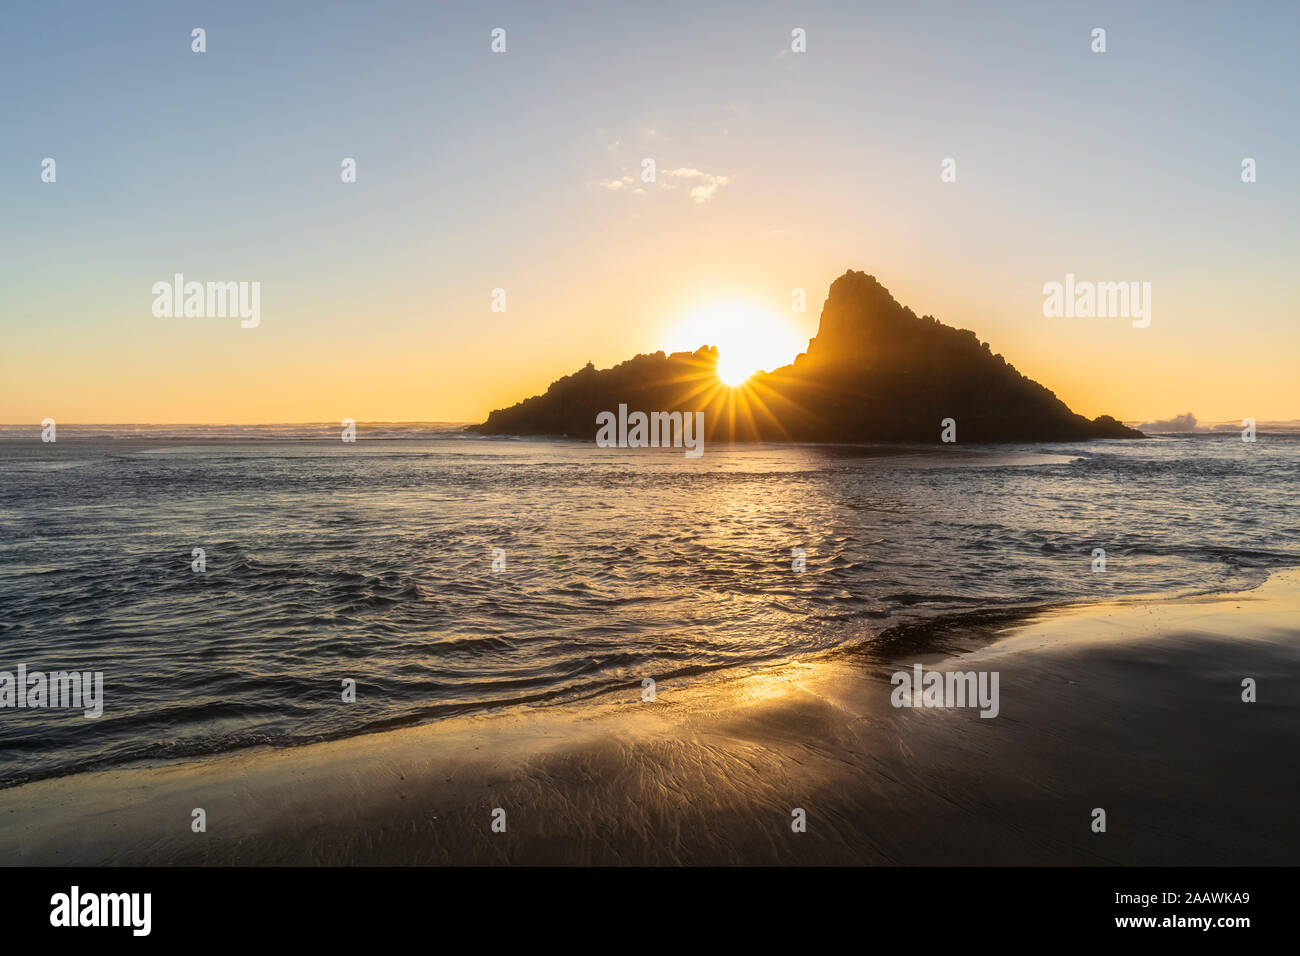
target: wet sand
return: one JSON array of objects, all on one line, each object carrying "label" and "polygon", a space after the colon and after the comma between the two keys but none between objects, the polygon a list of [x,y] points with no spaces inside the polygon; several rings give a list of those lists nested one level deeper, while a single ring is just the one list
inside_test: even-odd
[{"label": "wet sand", "polygon": [[[77,775],[0,791],[0,861],[9,865],[388,864],[1295,864],[1300,853],[1300,571],[1290,570],[1247,593],[1192,599],[1119,601],[949,628],[924,650],[901,641],[684,688],[660,683],[655,703],[640,702],[640,685],[609,698],[512,714],[454,718],[432,725],[285,750],[254,750],[202,761]],[[998,671],[1001,713],[983,720],[976,709],[893,708],[889,675],[918,663],[935,670]],[[206,810],[207,833],[191,832],[192,809]],[[1242,678],[1258,684],[1258,703],[1242,702]],[[1106,810],[1107,832],[1092,832],[1093,808]],[[794,809],[806,810],[807,832],[791,831]],[[492,832],[493,809],[505,810],[506,832]]]}]

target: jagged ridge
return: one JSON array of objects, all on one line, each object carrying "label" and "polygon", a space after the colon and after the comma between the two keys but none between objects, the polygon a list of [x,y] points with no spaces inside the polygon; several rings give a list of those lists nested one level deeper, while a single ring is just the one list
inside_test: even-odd
[{"label": "jagged ridge", "polygon": [[816,336],[791,365],[753,377],[738,391],[719,386],[716,377],[717,350],[706,346],[695,352],[643,354],[604,371],[587,366],[551,384],[546,393],[492,412],[485,422],[470,429],[483,434],[553,435],[593,440],[598,412],[616,410],[620,402],[637,411],[703,411],[707,441],[902,442],[939,441],[941,419],[955,418],[958,441],[1077,441],[1104,438],[1142,438],[1142,434],[1105,415],[1091,421],[1073,412],[1048,389],[1022,375],[972,332],[944,325],[931,316],[920,317],[897,302],[873,276],[849,270],[831,285]]}]

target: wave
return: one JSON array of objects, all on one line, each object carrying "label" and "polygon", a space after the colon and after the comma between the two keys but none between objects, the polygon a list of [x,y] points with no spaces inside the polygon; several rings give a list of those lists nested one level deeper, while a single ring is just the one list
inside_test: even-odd
[{"label": "wave", "polygon": [[[249,441],[340,440],[343,426],[341,422],[317,422],[313,423],[247,424],[101,424],[57,423],[57,441],[123,441],[138,440]],[[465,431],[470,422],[355,422],[357,440],[412,439],[448,439],[481,440],[479,435]],[[0,428],[0,440],[40,440],[42,429],[40,424],[2,424]]]}]

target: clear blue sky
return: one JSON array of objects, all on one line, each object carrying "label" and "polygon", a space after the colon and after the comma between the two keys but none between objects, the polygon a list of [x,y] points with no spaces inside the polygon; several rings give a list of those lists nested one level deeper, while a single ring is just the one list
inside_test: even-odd
[{"label": "clear blue sky", "polygon": [[[1300,238],[1300,3],[267,3],[7,3],[0,15],[0,281],[3,285],[0,421],[249,421],[479,418],[591,360],[602,366],[662,346],[696,312],[724,301],[757,304],[811,336],[828,283],[848,267],[870,271],[913,309],[971,329],[1083,412],[1138,420],[1191,410],[1206,418],[1300,418],[1300,317],[1294,286]],[[154,318],[149,288],[179,271],[197,280],[260,280],[262,326]],[[1153,325],[1043,318],[1041,286],[1070,272],[1092,279],[1151,281]],[[619,182],[649,156],[669,175],[641,197]],[[808,289],[809,312],[790,314],[791,288]],[[341,158],[357,158],[358,183],[339,183]],[[1257,158],[1259,183],[1240,183],[1242,157]],[[508,53],[489,53],[491,28],[507,29]],[[789,52],[791,28],[807,29],[808,53]],[[939,183],[942,158],[957,159],[958,182]],[[509,292],[507,313],[488,311],[494,287]],[[207,53],[191,53],[191,28],[207,29]],[[56,158],[58,183],[40,182],[40,161]],[[1106,28],[1108,52],[1090,52],[1090,31]],[[714,184],[702,201],[690,188]]]}]

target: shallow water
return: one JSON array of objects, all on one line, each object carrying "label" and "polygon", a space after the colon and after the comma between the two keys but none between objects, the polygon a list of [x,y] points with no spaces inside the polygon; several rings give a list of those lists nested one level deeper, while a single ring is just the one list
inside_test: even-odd
[{"label": "shallow water", "polygon": [[[0,709],[0,784],[138,760],[212,753],[255,744],[296,744],[486,708],[537,705],[623,688],[638,696],[642,678],[684,681],[723,667],[757,668],[804,654],[869,641],[896,624],[979,609],[1080,601],[1130,594],[1185,594],[1251,587],[1273,567],[1300,564],[1300,438],[1266,435],[1252,445],[1229,435],[1090,444],[903,448],[714,445],[694,461],[677,450],[600,449],[585,443],[465,438],[438,429],[369,431],[354,444],[255,431],[229,442],[178,427],[123,439],[60,429],[58,444],[0,440],[0,669],[104,671],[105,713],[95,721],[69,710]],[[340,701],[343,678],[357,681],[356,703]],[[1106,573],[1092,572],[1093,548],[1106,549]],[[792,547],[806,550],[806,571],[792,571]],[[206,572],[191,570],[193,548],[205,549]],[[505,571],[492,571],[492,549],[504,549]],[[421,436],[377,441],[375,434]]]}]

